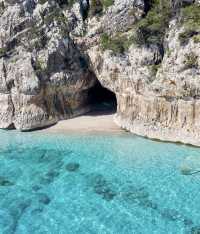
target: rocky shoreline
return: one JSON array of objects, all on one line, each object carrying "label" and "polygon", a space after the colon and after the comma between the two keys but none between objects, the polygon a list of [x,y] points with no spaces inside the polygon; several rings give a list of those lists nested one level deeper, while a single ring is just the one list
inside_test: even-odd
[{"label": "rocky shoreline", "polygon": [[89,94],[97,82],[115,94],[117,101],[117,113],[116,122],[123,128],[140,135],[163,140],[199,145],[200,127],[200,30],[200,2],[187,0],[171,1],[120,0],[104,1],[100,0],[62,1],[44,1],[26,0],[20,1],[0,0],[0,107],[0,127],[8,129],[15,128],[24,131],[48,126],[56,123],[61,120],[70,118],[87,112],[93,97]]},{"label": "rocky shoreline", "polygon": [[143,123],[135,121],[136,122],[131,123],[129,119],[122,119],[117,114],[114,118],[115,123],[120,127],[129,131],[134,134],[144,137],[154,140],[157,140],[165,142],[171,142],[178,143],[195,146],[200,147],[200,142],[199,137],[194,138],[194,136],[183,131],[179,130],[176,131],[172,129],[166,128],[158,128],[156,125],[155,127],[151,125],[146,125]]}]

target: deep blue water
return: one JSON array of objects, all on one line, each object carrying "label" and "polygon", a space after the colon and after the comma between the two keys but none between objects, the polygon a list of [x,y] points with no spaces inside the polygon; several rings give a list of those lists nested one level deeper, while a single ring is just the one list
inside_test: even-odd
[{"label": "deep blue water", "polygon": [[0,233],[5,234],[85,234],[89,233],[100,234],[127,234],[131,233],[142,234],[156,233],[161,234],[171,233],[178,234],[192,233],[200,234],[200,173],[189,175],[181,174],[181,165],[186,161],[188,156],[196,157],[200,161],[200,149],[176,144],[156,142],[128,134],[118,135],[73,135],[69,136],[57,135],[45,135],[41,133],[19,133],[15,131],[0,131]]}]

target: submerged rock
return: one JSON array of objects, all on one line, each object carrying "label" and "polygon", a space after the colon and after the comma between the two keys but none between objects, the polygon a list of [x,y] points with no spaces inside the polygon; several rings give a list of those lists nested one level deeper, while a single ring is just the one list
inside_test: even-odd
[{"label": "submerged rock", "polygon": [[79,163],[75,163],[71,162],[73,163],[68,163],[65,167],[67,171],[72,172],[78,171],[80,167],[80,164]]},{"label": "submerged rock", "polygon": [[107,184],[101,184],[103,185],[98,185],[94,187],[94,192],[97,194],[102,196],[102,198],[108,201],[110,201],[118,194],[110,188]]},{"label": "submerged rock", "polygon": [[36,192],[37,191],[39,191],[42,187],[38,185],[34,185],[32,188],[32,190]]},{"label": "submerged rock", "polygon": [[143,198],[139,199],[139,205],[146,208],[150,208],[156,210],[158,209],[158,205],[152,201],[147,198]]},{"label": "submerged rock", "polygon": [[0,186],[12,186],[15,184],[9,180],[8,179],[4,177],[0,177]]},{"label": "submerged rock", "polygon": [[11,204],[9,204],[7,208],[12,216],[13,220],[12,228],[12,232],[9,233],[15,233],[18,227],[18,226],[20,219],[22,216],[31,205],[31,199],[27,199],[26,197],[22,198],[19,198],[15,200],[13,200]]},{"label": "submerged rock", "polygon": [[148,192],[139,189],[135,191],[131,191],[123,194],[124,197],[128,200],[133,200],[138,199],[138,200],[146,198],[148,198],[149,195]]},{"label": "submerged rock", "polygon": [[161,216],[165,219],[169,221],[179,221],[183,222],[185,226],[189,226],[193,225],[193,221],[189,218],[185,216],[185,215],[181,213],[178,210],[172,209],[165,208],[167,209],[163,209],[159,210],[158,208],[158,210]]},{"label": "submerged rock", "polygon": [[50,170],[50,171],[46,173],[46,176],[49,178],[53,178],[54,180],[54,178],[59,176],[60,173],[59,172],[54,170]]},{"label": "submerged rock", "polygon": [[191,234],[200,234],[200,226],[195,226],[197,227],[192,227],[191,230]]},{"label": "submerged rock", "polygon": [[62,161],[63,157],[72,153],[72,151],[62,151],[54,149],[47,149],[49,150],[45,149],[40,149],[38,150],[40,157],[39,155],[38,162],[41,163],[52,163]]},{"label": "submerged rock", "polygon": [[99,174],[95,174],[97,175],[92,175],[92,178],[89,178],[90,182],[90,184],[93,188],[93,191],[107,201],[111,201],[117,194],[117,193],[113,188],[112,184],[105,179],[103,175]]},{"label": "submerged rock", "polygon": [[190,156],[186,158],[183,162],[180,167],[181,174],[185,175],[189,175],[198,174],[198,172],[200,176],[200,160],[200,156]]},{"label": "submerged rock", "polygon": [[142,187],[140,189],[140,187],[138,188],[133,186],[129,186],[131,187],[126,188],[120,192],[121,197],[125,200],[131,202],[135,202],[136,200],[141,201],[145,201],[143,200],[148,199],[149,195],[148,191],[144,190],[146,189]]},{"label": "submerged rock", "polygon": [[38,200],[39,202],[43,204],[48,205],[51,201],[52,200],[48,197],[49,196],[44,193],[39,193],[37,194]]},{"label": "submerged rock", "polygon": [[33,209],[31,212],[32,215],[37,215],[42,213],[43,212],[43,208],[39,207],[40,208]]},{"label": "submerged rock", "polygon": [[46,174],[40,178],[40,183],[43,185],[47,185],[53,182],[54,181],[54,177],[50,176]]},{"label": "submerged rock", "polygon": [[2,209],[1,207],[0,212],[0,232],[4,234],[4,233],[7,234],[13,233],[14,220],[11,214],[10,215],[8,209]]},{"label": "submerged rock", "polygon": [[182,216],[181,215],[177,210],[171,209],[165,209],[161,211],[161,215],[162,215],[164,219],[167,219],[171,221],[181,220]]},{"label": "submerged rock", "polygon": [[190,226],[193,225],[193,221],[190,219],[185,217],[184,216],[183,221],[186,226]]},{"label": "submerged rock", "polygon": [[63,165],[63,161],[58,160],[54,162],[51,165],[53,169],[50,170],[46,173],[42,175],[39,182],[44,185],[50,184],[50,183],[54,182],[54,181],[60,174],[59,170],[62,166]]}]

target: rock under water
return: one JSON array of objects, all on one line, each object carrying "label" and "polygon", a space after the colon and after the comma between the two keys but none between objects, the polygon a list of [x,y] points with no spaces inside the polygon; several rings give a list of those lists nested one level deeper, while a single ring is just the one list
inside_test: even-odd
[{"label": "rock under water", "polygon": [[14,183],[7,179],[8,178],[2,177],[0,175],[0,186],[10,186],[14,185]]},{"label": "rock under water", "polygon": [[198,174],[198,172],[200,176],[200,156],[190,156],[186,158],[182,163],[180,167],[181,174],[186,175],[191,175]]},{"label": "rock under water", "polygon": [[80,164],[79,163],[75,163],[71,162],[73,163],[68,163],[65,167],[67,171],[71,172],[75,172],[75,171],[79,170]]}]

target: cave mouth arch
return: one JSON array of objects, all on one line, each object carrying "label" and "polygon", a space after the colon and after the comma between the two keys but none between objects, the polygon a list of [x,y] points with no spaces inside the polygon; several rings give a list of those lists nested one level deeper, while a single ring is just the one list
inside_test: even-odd
[{"label": "cave mouth arch", "polygon": [[92,108],[91,107],[91,111],[95,111],[105,113],[111,114],[109,113],[115,113],[117,110],[117,99],[115,93],[106,88],[102,86],[100,82],[97,80],[95,85],[89,90],[88,95],[90,104]]}]

